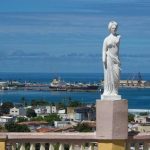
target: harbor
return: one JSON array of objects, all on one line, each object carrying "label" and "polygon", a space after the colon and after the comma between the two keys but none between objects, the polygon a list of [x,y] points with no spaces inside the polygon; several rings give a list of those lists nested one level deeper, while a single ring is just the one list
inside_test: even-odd
[{"label": "harbor", "polygon": [[[59,79],[61,78],[55,78],[49,83],[44,83],[28,82],[10,81],[0,81],[0,90],[27,90],[44,91],[70,91],[68,92],[75,91],[81,91],[79,92],[85,91],[89,92],[96,91],[103,91],[103,80],[102,80],[98,82],[91,83],[75,82],[64,82],[66,81]],[[141,80],[120,80],[120,88],[150,88],[150,83],[149,81]]]},{"label": "harbor", "polygon": [[[1,80],[0,82],[7,82],[6,86],[11,80],[9,87],[5,86],[6,89],[1,89],[0,94],[0,98],[3,102],[8,100],[14,102],[19,103],[22,98],[24,98],[29,102],[34,99],[46,100],[50,102],[56,102],[58,103],[63,101],[64,102],[71,98],[71,99],[80,101],[80,102],[88,104],[95,103],[97,98],[98,100],[101,94],[100,89],[96,90],[92,90],[88,91],[84,90],[67,90],[60,90],[56,89],[51,90],[50,85],[55,78],[56,76],[55,74],[43,73],[42,74],[32,73],[27,74],[23,73],[1,73]],[[149,103],[150,93],[150,86],[148,85],[150,80],[150,74],[142,74],[144,86],[137,86],[138,81],[134,82],[133,82],[134,86],[129,86],[125,83],[132,83],[132,82],[130,82],[135,80],[128,80],[128,82],[127,81],[129,74],[122,74],[121,81],[120,83],[124,83],[120,85],[119,92],[122,96],[124,99],[128,99],[129,101],[129,108],[134,109],[149,109],[150,107]],[[84,74],[86,73],[80,74],[73,73],[69,74],[67,73],[65,74],[63,73],[58,75],[61,77],[61,81],[68,83],[78,83],[89,84],[89,83],[93,84],[100,83],[102,84],[103,80],[103,75],[98,73],[92,74]]]}]

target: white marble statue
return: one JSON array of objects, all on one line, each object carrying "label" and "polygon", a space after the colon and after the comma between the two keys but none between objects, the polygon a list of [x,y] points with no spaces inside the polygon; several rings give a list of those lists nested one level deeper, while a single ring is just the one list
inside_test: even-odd
[{"label": "white marble statue", "polygon": [[104,67],[104,92],[101,97],[101,99],[112,100],[118,100],[122,98],[120,97],[122,96],[118,95],[118,91],[120,78],[120,67],[119,52],[120,36],[121,35],[117,34],[118,23],[114,21],[111,21],[110,23],[109,21],[108,28],[110,32],[110,35],[109,35],[104,39],[102,53],[102,59]]}]

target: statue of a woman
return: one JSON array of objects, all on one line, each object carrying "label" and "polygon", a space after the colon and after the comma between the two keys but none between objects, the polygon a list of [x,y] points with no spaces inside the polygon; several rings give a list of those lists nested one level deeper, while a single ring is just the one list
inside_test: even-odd
[{"label": "statue of a woman", "polygon": [[118,23],[114,21],[110,21],[112,22],[109,22],[108,28],[110,32],[110,35],[105,38],[103,43],[102,58],[103,63],[104,67],[104,92],[102,96],[101,95],[101,99],[107,99],[113,98],[117,100],[122,98],[120,97],[122,96],[118,95],[118,91],[120,78],[120,67],[119,52],[120,36],[121,35],[117,34]]}]

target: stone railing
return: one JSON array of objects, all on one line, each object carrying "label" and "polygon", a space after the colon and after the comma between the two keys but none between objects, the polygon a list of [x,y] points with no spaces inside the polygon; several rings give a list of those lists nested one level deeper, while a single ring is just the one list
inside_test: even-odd
[{"label": "stone railing", "polygon": [[[101,150],[101,148],[98,144],[103,143],[103,139],[101,139],[97,138],[95,133],[0,133],[0,150],[98,150],[96,149]],[[144,133],[146,134],[140,134],[132,136],[129,136],[128,140],[126,142],[125,150],[150,150],[150,133],[148,134]],[[123,149],[118,149],[121,150]]]},{"label": "stone railing", "polygon": [[87,149],[88,150],[96,150],[97,148],[97,143],[98,141],[96,137],[95,133],[1,133],[0,136],[0,150],[74,150],[72,149],[76,150],[80,149],[81,150]]},{"label": "stone railing", "polygon": [[96,107],[96,132],[92,133],[79,133],[75,132],[69,133],[27,133],[0,133],[0,150],[150,150],[149,146],[150,138],[150,134],[145,136],[140,134],[135,136],[128,136],[128,109],[127,100],[102,100],[104,101],[97,100]]},{"label": "stone railing", "polygon": [[132,136],[130,136],[128,137],[126,149],[129,150],[150,150],[150,133],[139,133],[139,134]]}]

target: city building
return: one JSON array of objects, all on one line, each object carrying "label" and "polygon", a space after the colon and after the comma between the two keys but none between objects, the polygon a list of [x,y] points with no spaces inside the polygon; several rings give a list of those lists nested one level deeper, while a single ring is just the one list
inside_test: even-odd
[{"label": "city building", "polygon": [[91,120],[92,121],[96,119],[96,112],[95,107],[78,107],[80,108],[76,108],[75,111],[75,121],[76,121]]},{"label": "city building", "polygon": [[149,133],[150,131],[150,124],[140,124],[138,127],[138,131],[141,133]]},{"label": "city building", "polygon": [[18,108],[14,107],[10,109],[10,115],[13,116],[26,116],[26,110],[22,107]]},{"label": "city building", "polygon": [[39,106],[35,108],[34,109],[35,113],[38,115],[44,115],[53,113],[57,113],[57,111],[56,106]]},{"label": "city building", "polygon": [[59,111],[58,109],[58,114],[62,120],[64,120],[68,119],[68,115],[66,114],[66,110],[64,109],[60,109]]},{"label": "city building", "polygon": [[67,113],[68,119],[73,120],[75,119],[75,107],[67,107]]},{"label": "city building", "polygon": [[144,123],[142,124],[150,123],[150,117],[148,116],[137,116],[137,114],[134,118],[135,122],[138,123]]},{"label": "city building", "polygon": [[0,125],[5,125],[7,122],[12,121],[13,121],[13,117],[7,116],[0,116]]}]

